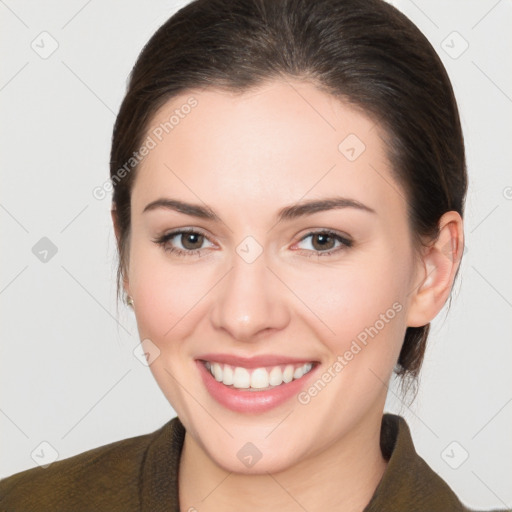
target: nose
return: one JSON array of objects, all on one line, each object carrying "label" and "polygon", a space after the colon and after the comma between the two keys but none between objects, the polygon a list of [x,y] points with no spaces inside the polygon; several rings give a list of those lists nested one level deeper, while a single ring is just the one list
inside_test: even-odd
[{"label": "nose", "polygon": [[289,309],[286,300],[286,290],[268,267],[263,253],[256,261],[248,263],[235,254],[233,258],[233,265],[230,271],[217,287],[211,311],[211,322],[215,329],[226,331],[233,338],[239,341],[254,342],[261,338],[262,333],[267,333],[285,328],[290,319]]}]

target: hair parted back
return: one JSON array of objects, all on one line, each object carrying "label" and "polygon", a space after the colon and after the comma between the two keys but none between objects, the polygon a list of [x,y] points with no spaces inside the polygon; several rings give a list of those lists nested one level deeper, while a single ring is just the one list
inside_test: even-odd
[{"label": "hair parted back", "polygon": [[[213,88],[240,94],[271,80],[292,78],[306,80],[325,92],[355,106],[378,122],[386,136],[388,156],[397,180],[403,187],[408,204],[410,229],[417,247],[438,235],[438,220],[445,212],[453,210],[463,215],[467,183],[464,144],[457,106],[450,81],[442,62],[426,38],[408,18],[383,0],[195,0],[179,10],[159,28],[142,50],[130,75],[127,90],[113,130],[110,167],[118,238],[119,264],[117,274],[118,298],[128,262],[131,219],[130,202],[137,165],[120,180],[114,178],[121,167],[126,164],[142,143],[154,114],[168,100],[191,89]],[[421,367],[430,325],[407,328],[396,371],[401,377],[416,378]]]}]

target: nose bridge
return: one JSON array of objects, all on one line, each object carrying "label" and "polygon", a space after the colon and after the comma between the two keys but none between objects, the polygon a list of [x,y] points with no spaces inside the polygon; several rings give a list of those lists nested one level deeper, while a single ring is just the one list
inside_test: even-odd
[{"label": "nose bridge", "polygon": [[[267,267],[267,261],[266,254],[262,251],[256,258],[249,241],[247,246],[242,242],[233,256],[231,270],[218,288],[213,307],[211,320],[215,328],[227,330],[233,338],[243,341],[255,340],[258,333],[270,329],[279,329],[284,327],[289,319],[285,296],[282,289],[276,281],[275,277]],[[251,253],[251,257],[246,256]]]}]

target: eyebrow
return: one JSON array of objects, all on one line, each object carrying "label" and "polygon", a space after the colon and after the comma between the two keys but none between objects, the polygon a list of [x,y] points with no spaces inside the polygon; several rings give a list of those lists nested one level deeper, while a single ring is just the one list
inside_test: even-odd
[{"label": "eyebrow", "polygon": [[171,210],[191,216],[214,221],[219,221],[220,219],[210,208],[203,206],[167,198],[160,198],[146,205],[143,211],[143,213],[161,208]]},{"label": "eyebrow", "polygon": [[319,212],[326,211],[334,209],[351,208],[376,214],[375,210],[356,200],[350,198],[338,197],[333,197],[320,200],[312,200],[283,208],[278,213],[278,220],[281,221],[289,220]]},{"label": "eyebrow", "polygon": [[[341,197],[333,197],[319,200],[311,200],[282,208],[278,212],[277,217],[278,221],[287,221],[316,213],[335,209],[352,208],[371,213],[377,213],[374,209],[354,199]],[[212,210],[208,207],[167,198],[160,198],[146,205],[142,213],[161,208],[171,210],[191,216],[203,219],[215,221],[220,221],[220,217]]]}]

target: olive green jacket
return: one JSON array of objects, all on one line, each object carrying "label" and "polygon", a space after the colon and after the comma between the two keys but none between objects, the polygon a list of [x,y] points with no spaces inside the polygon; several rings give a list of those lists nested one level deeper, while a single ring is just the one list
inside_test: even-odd
[{"label": "olive green jacket", "polygon": [[[33,512],[37,511],[66,512],[104,511],[113,512],[164,512],[179,511],[178,476],[179,460],[186,430],[176,416],[158,430],[152,433],[112,443],[51,464],[45,468],[37,467],[13,475],[0,481],[0,512]],[[396,415],[384,414],[381,433],[381,448],[384,456],[389,462],[384,474],[364,512],[463,512],[468,511],[444,481],[416,454],[409,429],[404,419]]]}]

